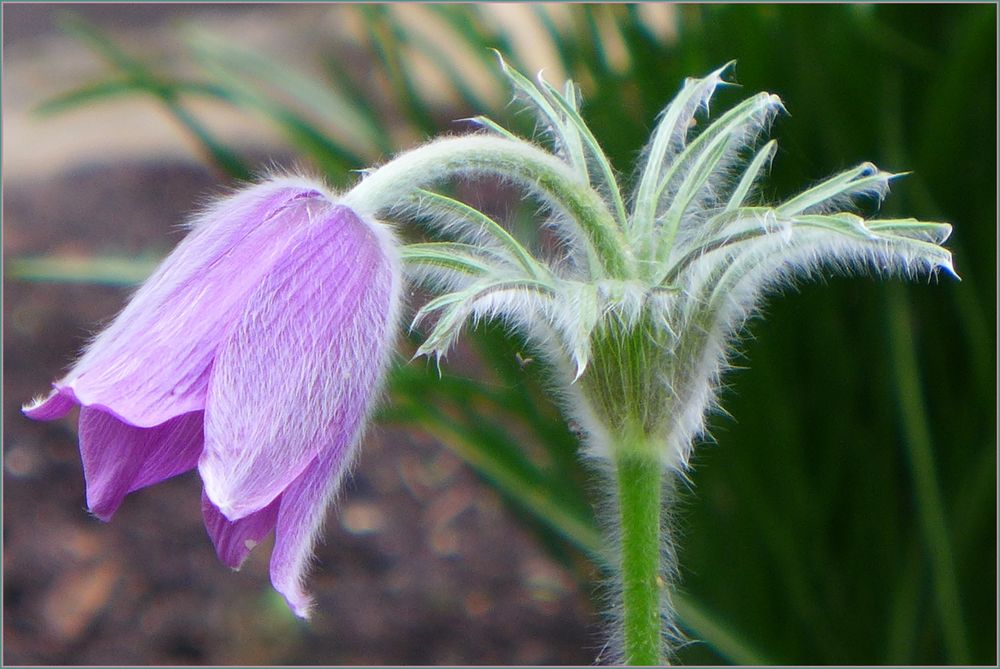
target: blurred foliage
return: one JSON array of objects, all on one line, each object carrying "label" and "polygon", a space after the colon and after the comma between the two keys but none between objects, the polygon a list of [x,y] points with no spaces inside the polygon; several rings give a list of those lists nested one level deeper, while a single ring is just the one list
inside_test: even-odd
[{"label": "blurred foliage", "polygon": [[[864,159],[911,175],[896,182],[883,213],[951,222],[959,282],[944,278],[921,286],[835,278],[770,301],[766,320],[752,323],[737,362],[750,368],[730,374],[723,402],[728,414],[713,418],[713,439],[696,453],[692,482],[679,502],[682,623],[699,642],[680,651],[683,663],[894,664],[995,663],[996,635],[996,5],[533,5],[517,26],[546,35],[559,67],[583,87],[583,114],[619,170],[632,165],[662,108],[686,76],[701,75],[734,58],[736,87],[719,92],[716,110],[760,89],[778,93],[791,113],[774,128],[780,148],[765,195],[778,197]],[[92,27],[74,18],[66,25],[109,61],[109,77],[68,93],[42,107],[50,114],[121,95],[144,94],[156,97],[224,172],[239,179],[250,173],[244,158],[214,138],[186,106],[195,97],[216,99],[256,114],[283,131],[291,146],[338,185],[356,178],[347,170],[361,168],[423,137],[454,129],[453,117],[483,114],[530,135],[524,116],[488,101],[509,96],[489,48],[499,49],[517,69],[530,70],[519,37],[481,5],[429,5],[420,8],[437,35],[430,38],[410,7],[358,4],[330,10],[357,14],[365,33],[360,55],[319,54],[327,76],[318,80],[195,29],[185,35],[190,54],[202,67],[203,79],[183,80],[128,55]],[[584,466],[575,455],[576,438],[551,402],[540,361],[493,326],[474,332],[467,369],[410,363],[397,369],[384,419],[426,431],[454,450],[500,491],[549,548],[584,577],[593,577],[581,555],[602,559]],[[110,272],[96,263],[59,267],[59,259],[23,260],[7,272],[40,281],[132,276],[118,264]],[[449,90],[432,99],[421,86],[420,64],[442,74]],[[530,210],[511,223],[520,234],[531,229]]]}]

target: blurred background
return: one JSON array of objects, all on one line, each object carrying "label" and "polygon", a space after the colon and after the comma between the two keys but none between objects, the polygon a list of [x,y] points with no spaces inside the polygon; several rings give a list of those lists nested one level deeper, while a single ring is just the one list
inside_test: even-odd
[{"label": "blurred background", "polygon": [[[950,222],[959,282],[945,276],[911,284],[831,277],[770,300],[764,318],[750,323],[707,442],[699,447],[676,508],[681,572],[677,609],[692,642],[678,654],[681,663],[880,664],[996,664],[996,202],[996,5],[915,5],[40,5],[3,4],[4,513],[4,663],[16,664],[591,664],[601,653],[599,541],[592,509],[601,492],[574,456],[575,441],[545,392],[542,364],[520,343],[487,326],[473,333],[438,372],[422,361],[397,366],[388,402],[326,531],[309,585],[318,603],[309,625],[295,620],[267,584],[268,545],[260,546],[238,575],[219,565],[200,521],[198,476],[190,474],[130,496],[111,524],[87,515],[73,420],[31,424],[18,408],[63,373],[84,342],[120,309],[130,290],[181,237],[184,218],[209,196],[265,167],[299,165],[342,187],[361,169],[434,135],[470,129],[461,119],[484,114],[529,137],[534,126],[511,100],[490,48],[498,48],[520,70],[576,79],[584,94],[583,114],[619,171],[627,176],[660,111],[683,82],[736,58],[735,86],[719,91],[714,113],[761,89],[778,93],[789,111],[772,129],[780,147],[764,194],[776,199],[865,159],[910,176],[896,181],[882,214]],[[514,227],[531,228],[530,210],[519,211],[505,190],[486,182],[465,195],[506,211]]]}]

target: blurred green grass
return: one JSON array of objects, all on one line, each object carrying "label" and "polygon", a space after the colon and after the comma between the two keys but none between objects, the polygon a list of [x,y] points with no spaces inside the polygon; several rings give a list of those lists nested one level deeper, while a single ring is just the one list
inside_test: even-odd
[{"label": "blurred green grass", "polygon": [[[993,664],[996,660],[996,5],[959,5],[677,5],[675,38],[653,29],[638,5],[573,5],[556,12],[539,4],[528,18],[549,37],[562,69],[584,90],[583,114],[618,170],[631,166],[662,108],[686,76],[701,75],[734,58],[740,90],[721,90],[714,110],[761,89],[780,94],[790,112],[773,129],[780,145],[765,195],[780,196],[862,160],[911,175],[897,181],[882,213],[951,222],[959,282],[944,277],[920,284],[832,278],[774,299],[750,328],[721,402],[727,413],[713,418],[712,440],[696,452],[691,488],[682,491],[678,512],[682,620],[696,642],[679,652],[682,663],[895,664]],[[458,453],[499,490],[544,544],[584,578],[595,577],[582,555],[601,556],[584,469],[574,454],[575,439],[548,398],[540,362],[521,364],[530,351],[492,326],[475,332],[476,377],[446,364],[442,380],[431,365],[402,365],[393,377],[392,402],[381,418],[428,432]],[[181,80],[123,52],[91,26],[73,18],[65,25],[109,61],[109,78],[71,91],[42,108],[51,114],[122,95],[153,95],[202,145],[205,157],[236,179],[251,173],[244,158],[212,137],[185,106],[192,96],[207,96],[247,110],[284,131],[290,145],[336,184],[350,183],[350,172],[400,149],[373,92],[351,70],[338,67],[335,53],[318,54],[329,76],[321,81],[281,69],[281,63],[192,30],[187,36],[191,58],[202,66],[203,79]],[[391,91],[396,113],[417,137],[455,129],[449,118],[485,114],[525,134],[533,130],[512,108],[489,109],[468,74],[390,5],[339,8],[362,14],[375,83]],[[476,5],[433,5],[426,8],[487,72],[497,72],[488,48],[498,48],[519,70],[527,67],[513,37]],[[101,258],[64,267],[52,258],[14,261],[7,272],[28,280],[130,281],[135,277],[116,260],[111,273]],[[420,55],[442,72],[454,92],[454,115],[445,119],[422,93],[415,56]],[[333,110],[339,127],[335,138],[316,119]],[[531,232],[530,210],[511,223],[520,234]]]}]

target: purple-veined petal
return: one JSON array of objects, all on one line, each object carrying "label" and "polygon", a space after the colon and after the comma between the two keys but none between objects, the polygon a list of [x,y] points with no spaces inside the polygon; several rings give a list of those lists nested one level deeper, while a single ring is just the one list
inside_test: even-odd
[{"label": "purple-veined petal", "polygon": [[234,521],[267,506],[303,473],[312,460],[342,435],[352,440],[362,426],[378,388],[395,332],[400,277],[398,260],[389,232],[379,224],[363,221],[351,209],[339,205],[309,210],[310,221],[297,222],[298,232],[283,258],[276,262],[249,299],[245,311],[221,347],[214,365],[206,408],[206,448],[198,465],[207,495],[226,517]]},{"label": "purple-veined petal", "polygon": [[308,617],[312,599],[304,590],[304,581],[317,537],[322,528],[328,508],[340,487],[343,476],[352,461],[360,435],[348,435],[340,433],[332,445],[310,464],[299,478],[283,493],[277,519],[274,547],[270,563],[270,574],[273,587],[283,595],[294,613],[303,618]]},{"label": "purple-veined petal", "polygon": [[120,505],[126,494],[185,472],[195,467],[203,445],[203,412],[193,412],[173,418],[160,425],[149,428],[136,427],[122,422],[118,418],[98,409],[83,407],[80,414],[79,425],[80,446],[86,483],[88,508],[101,520],[108,521]]},{"label": "purple-veined petal", "polygon": [[277,259],[283,256],[295,225],[306,217],[305,211],[326,205],[330,201],[320,188],[302,180],[280,179],[257,185],[217,203],[196,220],[191,231],[136,294],[115,320],[94,341],[64,380],[55,385],[63,391],[71,391],[82,406],[98,405],[133,425],[151,427],[186,412],[204,409],[212,361],[233,320],[243,311],[247,298]]},{"label": "purple-veined petal", "polygon": [[262,541],[275,526],[281,497],[277,498],[267,507],[236,521],[229,521],[212,503],[203,490],[202,497],[202,508],[204,523],[220,560],[230,568],[238,570],[253,548]]}]

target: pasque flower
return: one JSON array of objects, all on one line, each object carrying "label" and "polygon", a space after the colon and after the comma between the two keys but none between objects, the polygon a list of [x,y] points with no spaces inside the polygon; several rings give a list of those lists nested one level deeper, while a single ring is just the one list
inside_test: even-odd
[{"label": "pasque flower", "polygon": [[79,438],[90,511],[107,522],[129,493],[197,467],[203,482],[203,519],[222,562],[237,569],[254,545],[275,529],[275,543],[270,566],[272,583],[298,615],[305,616],[310,602],[301,583],[327,507],[349,465],[390,357],[397,319],[400,276],[396,242],[388,227],[341,204],[321,186],[303,178],[274,178],[221,200],[194,220],[189,233],[46,398],[23,409],[30,418],[52,420],[80,405]]},{"label": "pasque flower", "polygon": [[[707,123],[708,107],[725,68],[687,82],[660,116],[628,194],[580,113],[579,91],[571,81],[559,91],[540,78],[536,84],[503,65],[517,93],[533,109],[553,146],[551,152],[481,117],[486,133],[440,139],[407,152],[372,171],[340,199],[302,180],[275,180],[243,192],[213,207],[49,396],[25,411],[33,418],[52,419],[81,404],[80,437],[90,509],[108,520],[127,493],[197,466],[204,482],[204,519],[222,560],[235,568],[259,539],[276,528],[271,580],[299,615],[308,607],[300,582],[319,524],[352,454],[385,367],[398,314],[399,259],[438,295],[417,311],[414,323],[434,322],[417,353],[443,356],[468,322],[495,317],[524,334],[558,373],[552,387],[583,432],[585,451],[615,482],[611,565],[620,620],[614,634],[623,662],[648,665],[664,662],[677,632],[668,584],[675,571],[663,490],[676,474],[685,474],[694,441],[701,435],[734,339],[768,293],[823,270],[910,275],[952,270],[948,224],[907,219],[867,219],[856,212],[863,200],[881,200],[894,176],[865,162],[779,203],[762,202],[757,191],[777,146],[759,141],[782,105],[777,96],[760,92]],[[541,206],[540,241],[525,244],[482,211],[426,187],[485,175],[522,187]],[[446,239],[397,248],[380,218],[422,219]]]}]

